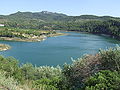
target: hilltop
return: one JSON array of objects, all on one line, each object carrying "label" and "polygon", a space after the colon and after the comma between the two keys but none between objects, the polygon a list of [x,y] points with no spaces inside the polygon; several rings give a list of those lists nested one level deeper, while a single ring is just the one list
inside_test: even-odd
[{"label": "hilltop", "polygon": [[0,18],[3,19],[9,20],[8,21],[13,19],[17,20],[22,19],[26,19],[24,20],[28,19],[32,20],[33,18],[33,20],[46,21],[50,21],[63,20],[67,17],[67,15],[60,13],[55,13],[46,11],[38,12],[33,12],[35,13],[31,12],[22,12],[18,11],[18,12],[8,15],[1,15]]},{"label": "hilltop", "polygon": [[117,18],[119,17],[105,16],[101,16],[91,15],[87,15],[73,16],[69,16],[65,14],[61,13],[51,12],[47,11],[35,12],[24,12],[18,11],[18,12],[10,14],[11,15],[0,15],[0,18],[28,18],[35,19],[48,20],[48,21],[51,20],[58,20],[63,19],[68,17],[72,18],[73,17],[79,19],[102,19],[113,18]]}]

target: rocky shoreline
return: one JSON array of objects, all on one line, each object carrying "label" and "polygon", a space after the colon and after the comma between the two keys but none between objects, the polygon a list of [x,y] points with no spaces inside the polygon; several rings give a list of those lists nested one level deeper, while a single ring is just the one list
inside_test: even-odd
[{"label": "rocky shoreline", "polygon": [[20,38],[16,37],[12,38],[8,37],[0,37],[0,40],[11,41],[15,41],[28,42],[35,42],[44,40],[48,37],[41,35],[43,36],[38,37],[26,38]]}]

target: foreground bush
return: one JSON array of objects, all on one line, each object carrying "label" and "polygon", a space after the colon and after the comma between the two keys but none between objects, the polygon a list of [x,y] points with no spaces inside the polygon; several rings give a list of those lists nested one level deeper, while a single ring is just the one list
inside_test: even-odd
[{"label": "foreground bush", "polygon": [[63,73],[66,78],[68,83],[68,87],[71,87],[71,89],[74,89],[82,87],[84,84],[84,82],[86,79],[88,77],[92,74],[99,71],[99,68],[98,67],[100,66],[99,57],[101,57],[97,54],[95,55],[87,55],[83,57],[78,59],[78,60],[73,61],[73,63],[71,65],[67,64],[65,64],[63,69]]},{"label": "foreground bush", "polygon": [[0,70],[2,70],[6,72],[6,76],[8,77],[12,77],[18,81],[18,82],[22,82],[24,80],[23,76],[24,77],[21,70],[19,66],[19,64],[18,60],[14,59],[16,58],[10,57],[5,58],[2,56],[0,56]]},{"label": "foreground bush", "polygon": [[21,89],[17,86],[18,84],[18,82],[11,77],[6,78],[5,73],[6,72],[0,71],[0,90],[2,89],[3,90],[14,90]]},{"label": "foreground bush", "polygon": [[49,89],[50,90],[59,90],[57,89],[59,85],[58,85],[60,81],[60,79],[58,78],[54,78],[50,80],[51,79],[42,78],[44,79],[36,80],[34,83],[34,87],[41,88],[42,88],[42,85],[45,89],[46,88],[45,90],[47,90],[48,87]]},{"label": "foreground bush", "polygon": [[118,46],[114,47],[116,48],[111,48],[107,50],[101,50],[100,53],[101,59],[100,60],[102,68],[106,70],[120,70],[120,47]]},{"label": "foreground bush", "polygon": [[85,85],[85,90],[119,90],[120,88],[120,74],[116,71],[114,72],[107,70],[103,71],[101,71],[93,76],[90,77],[85,83],[86,87]]},{"label": "foreground bush", "polygon": [[98,54],[94,55],[87,55],[83,57],[78,59],[78,60],[73,61],[73,63],[71,65],[67,64],[65,64],[63,69],[63,73],[66,78],[68,84],[67,84],[70,90],[71,89],[76,89],[84,87],[84,84],[88,77],[89,78],[92,74],[93,76],[96,72],[97,73],[102,70],[108,70],[115,71],[113,70],[120,71],[120,48],[118,45],[117,47],[108,49],[109,50],[100,50],[100,52]]},{"label": "foreground bush", "polygon": [[[16,80],[16,81],[18,84],[22,84],[22,86],[20,87],[27,88],[28,88],[29,85],[31,89],[32,88],[31,86],[38,88],[43,85],[43,87],[47,88],[49,86],[45,84],[44,85],[40,83],[34,86],[32,85],[34,85],[33,82],[38,80],[38,81],[43,79],[45,78],[53,81],[53,78],[60,78],[62,75],[62,70],[59,66],[55,67],[45,66],[38,67],[34,67],[33,65],[28,63],[28,64],[19,65],[18,61],[14,58],[10,57],[5,58],[2,56],[0,56],[0,70],[4,71],[6,72],[4,76],[9,79],[9,77],[11,77]],[[52,84],[53,85],[53,86],[58,87],[56,86],[57,81]],[[55,84],[54,86],[53,84]],[[23,87],[24,86],[26,87]]]},{"label": "foreground bush", "polygon": [[[23,90],[77,90],[81,89],[92,90],[99,90],[103,89],[108,90],[112,89],[116,90],[119,88],[120,82],[120,73],[119,75],[120,69],[120,48],[118,45],[118,47],[107,49],[109,50],[99,50],[101,51],[97,54],[93,55],[87,55],[82,57],[77,60],[74,60],[72,64],[65,64],[62,68],[58,66],[57,67],[43,66],[38,67],[31,65],[33,64],[26,63],[28,64],[19,65],[18,61],[15,59],[11,57],[5,58],[1,56],[0,57],[0,71],[6,72],[2,75],[0,72],[0,85],[2,85],[2,87],[9,88],[12,90],[16,89],[16,86],[18,89],[19,85]],[[101,71],[104,70],[106,71]]]}]

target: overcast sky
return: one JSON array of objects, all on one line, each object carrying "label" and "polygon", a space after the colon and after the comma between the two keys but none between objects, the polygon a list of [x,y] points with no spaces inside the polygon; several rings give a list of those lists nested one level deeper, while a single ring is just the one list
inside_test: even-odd
[{"label": "overcast sky", "polygon": [[0,7],[0,14],[5,15],[17,12],[17,11],[21,11],[26,12],[24,11],[38,12],[45,11],[56,12],[63,13],[69,15],[76,16],[86,14],[98,15],[101,16],[106,15],[120,17],[120,0],[1,0],[0,3],[1,4]]}]

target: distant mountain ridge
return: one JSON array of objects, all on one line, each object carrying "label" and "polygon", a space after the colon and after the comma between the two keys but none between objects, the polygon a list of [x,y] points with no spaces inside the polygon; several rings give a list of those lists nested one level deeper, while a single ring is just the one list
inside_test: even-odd
[{"label": "distant mountain ridge", "polygon": [[18,11],[18,12],[8,15],[0,15],[0,19],[7,19],[9,21],[10,20],[14,20],[12,19],[17,20],[21,19],[25,20],[28,19],[26,20],[31,19],[35,19],[43,21],[51,22],[52,21],[64,21],[79,20],[85,20],[89,19],[104,20],[114,18],[120,19],[120,18],[108,16],[103,16],[89,15],[74,16],[69,16],[65,14],[53,12],[44,11],[40,12],[22,12]]},{"label": "distant mountain ridge", "polygon": [[59,13],[47,12],[49,11],[36,12],[32,13],[34,12],[22,12],[18,11],[18,12],[8,15],[1,15],[0,18],[4,19],[2,18],[7,19],[39,19],[47,21],[53,21],[58,20],[62,20],[67,17],[67,15]]},{"label": "distant mountain ridge", "polygon": [[103,16],[89,15],[73,16],[69,16],[65,14],[53,12],[44,11],[40,12],[22,12],[18,11],[18,12],[8,15],[0,15],[0,24],[4,24],[4,27],[20,28],[23,29],[31,29],[48,30],[59,30],[76,31],[87,32],[91,33],[100,34],[105,34],[115,38],[120,39],[120,18],[108,16]]}]

